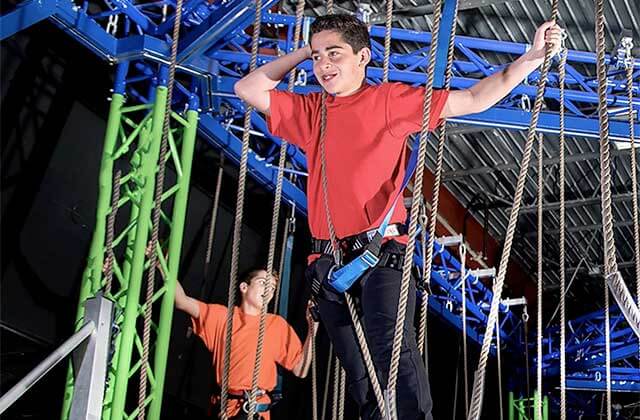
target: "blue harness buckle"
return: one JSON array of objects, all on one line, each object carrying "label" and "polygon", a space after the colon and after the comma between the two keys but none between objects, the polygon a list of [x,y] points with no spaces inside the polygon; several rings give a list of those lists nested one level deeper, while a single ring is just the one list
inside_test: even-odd
[{"label": "blue harness buckle", "polygon": [[417,154],[418,147],[414,147],[410,157],[401,187],[396,194],[392,204],[376,232],[372,234],[369,244],[363,253],[347,264],[341,267],[335,266],[330,270],[327,276],[329,285],[337,291],[341,293],[346,292],[365,271],[375,266],[380,260],[380,249],[396,205],[400,197],[402,192],[408,184],[416,168],[417,162]]},{"label": "blue harness buckle", "polygon": [[367,249],[359,256],[344,266],[336,270],[332,269],[329,273],[328,277],[329,285],[339,292],[343,293],[350,288],[357,279],[367,270],[375,266],[379,261],[379,257],[369,250]]}]

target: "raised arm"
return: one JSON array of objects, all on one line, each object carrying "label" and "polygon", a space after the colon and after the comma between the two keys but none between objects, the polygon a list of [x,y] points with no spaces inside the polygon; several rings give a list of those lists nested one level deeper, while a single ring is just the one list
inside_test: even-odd
[{"label": "raised arm", "polygon": [[270,100],[269,91],[273,90],[287,74],[290,71],[301,62],[311,57],[311,50],[308,45],[268,63],[258,68],[241,79],[235,84],[234,89],[235,93],[243,100],[265,114],[269,114]]},{"label": "raised arm", "polygon": [[562,29],[551,20],[541,25],[536,32],[532,48],[503,70],[483,79],[468,89],[451,91],[444,109],[442,117],[446,118],[476,113],[483,111],[494,105],[503,98],[543,63],[546,43],[551,44],[553,54],[557,53],[561,47]]},{"label": "raised arm", "polygon": [[198,300],[188,296],[181,285],[180,282],[176,282],[175,301],[175,307],[180,310],[186,313],[192,317],[198,319],[200,314],[199,307],[199,302]]},{"label": "raised arm", "polygon": [[308,325],[308,333],[303,345],[302,356],[297,365],[293,368],[292,372],[296,377],[305,378],[308,373],[312,358],[312,346],[318,329],[319,323],[314,321],[310,311],[310,304],[307,308],[306,316]]}]

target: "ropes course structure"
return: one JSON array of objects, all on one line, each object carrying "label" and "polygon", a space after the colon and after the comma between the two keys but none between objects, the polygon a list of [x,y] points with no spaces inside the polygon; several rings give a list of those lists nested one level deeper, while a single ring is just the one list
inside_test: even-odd
[{"label": "ropes course structure", "polygon": [[[238,76],[272,59],[263,52],[269,49],[287,51],[297,48],[311,19],[303,18],[304,1],[298,1],[295,17],[268,12],[275,0],[227,2],[210,7],[201,1],[190,2],[156,10],[158,16],[149,18],[141,7],[115,8],[99,18],[65,4],[54,5],[50,18],[98,55],[118,62],[112,109],[114,121],[106,138],[100,193],[95,236],[81,291],[81,302],[101,290],[112,296],[121,310],[113,343],[115,361],[108,378],[103,411],[108,418],[159,418],[173,297],[180,256],[182,215],[166,216],[163,201],[185,187],[164,187],[164,164],[173,164],[181,182],[188,181],[191,159],[188,150],[181,157],[175,143],[194,141],[196,129],[213,146],[223,149],[232,163],[240,163],[229,308],[235,299],[246,177],[250,176],[276,192],[267,270],[272,273],[280,201],[290,201],[302,215],[307,212],[301,180],[307,168],[301,152],[267,133],[265,120],[232,96],[231,85]],[[560,375],[562,420],[565,416],[566,393],[579,374],[595,375],[605,365],[607,418],[612,418],[611,392],[624,388],[624,370],[614,364],[635,351],[635,363],[639,353],[631,340],[640,321],[638,307],[618,271],[613,232],[609,140],[631,139],[632,192],[636,295],[640,296],[640,240],[638,232],[636,113],[637,67],[629,49],[624,82],[616,82],[607,74],[604,39],[604,1],[596,2],[598,94],[576,93],[575,65],[567,76],[565,66],[578,55],[564,49],[557,74],[559,89],[544,87],[551,59],[547,53],[540,77],[506,241],[493,291],[487,289],[466,265],[463,245],[458,260],[436,242],[435,231],[445,126],[439,132],[436,172],[428,233],[419,245],[411,233],[404,267],[402,300],[406,303],[406,281],[412,261],[422,257],[423,280],[434,282],[423,295],[421,307],[441,314],[451,325],[464,330],[465,371],[467,338],[483,346],[468,418],[479,420],[487,358],[501,349],[492,342],[495,330],[505,349],[513,349],[523,325],[500,302],[518,208],[538,122],[540,130],[560,130],[560,195],[564,203],[565,135],[586,134],[589,138],[601,134],[603,215],[605,243],[605,302],[608,306],[610,288],[618,305],[571,322],[573,330],[568,333],[564,302],[560,306],[560,332],[555,326],[544,333],[560,337],[560,345],[550,341],[543,352],[541,265],[538,266],[537,391],[542,396],[543,376]],[[385,27],[371,26],[376,64],[367,73],[370,80],[417,82],[419,73],[402,67],[402,59],[412,65],[425,56],[390,54],[391,42],[411,41],[434,45],[438,42],[438,19],[442,1],[435,5],[433,36],[395,28],[392,34],[393,1],[387,0]],[[395,414],[395,376],[405,308],[400,301],[386,399],[372,362],[367,365],[381,412],[393,418]],[[463,88],[464,76],[478,71],[469,60],[460,60],[461,51],[470,51],[470,37],[460,37],[457,61],[453,53],[454,24],[449,40],[446,87]],[[580,355],[581,348],[598,345],[592,332],[606,325],[605,357],[588,361]],[[571,114],[576,107],[574,101],[600,106],[598,130],[583,116]],[[114,219],[130,202],[140,209],[138,218],[131,216],[128,228],[118,231]],[[133,35],[145,38],[144,60],[130,66],[126,54],[131,53]],[[561,102],[557,127],[550,124],[540,103],[549,97]],[[629,122],[609,121],[606,103],[628,104]],[[313,78],[303,82],[293,74],[289,77],[289,90],[303,93],[318,90]],[[273,39],[258,29],[263,24],[284,26],[293,39]],[[337,402],[336,415],[344,412],[344,372],[336,367]],[[114,172],[114,160],[128,158],[129,147],[139,147],[130,163],[135,171]],[[420,188],[414,188],[410,230],[416,233]],[[215,62],[221,71],[212,78],[197,60],[201,55]],[[224,370],[228,373],[232,312],[228,311]],[[426,356],[426,309],[419,328],[419,345]],[[254,414],[260,357],[254,367],[253,389],[249,407]],[[560,256],[560,298],[564,301],[566,293],[564,256]],[[155,84],[159,92],[146,97],[136,79]],[[228,378],[223,378],[222,418],[226,416]],[[605,87],[618,83],[626,89],[624,99]],[[165,221],[177,235],[162,243]],[[130,375],[139,374],[137,391],[127,390]],[[560,226],[560,246],[564,255],[566,226]],[[313,419],[318,417],[317,390],[313,390]],[[231,127],[241,112],[245,115],[244,127]],[[287,170],[300,174],[300,179],[282,179]],[[129,100],[140,100],[142,105],[124,106],[125,92]],[[504,49],[515,55],[520,47],[505,44]],[[164,283],[154,281],[156,267],[161,271]],[[252,34],[243,33],[254,13]],[[169,128],[169,121],[184,128],[184,133]],[[186,193],[180,192],[179,207],[186,204]],[[534,409],[540,418],[542,409],[539,397]],[[197,21],[197,10],[212,17]],[[329,14],[336,8],[331,0],[325,4]],[[361,346],[366,353],[366,341],[360,327]],[[560,222],[564,221],[565,206],[560,204]],[[74,389],[71,375],[65,396]],[[263,337],[266,304],[260,322]],[[309,63],[301,63],[299,70],[310,71]],[[532,87],[520,86],[518,91],[531,93]],[[354,304],[350,302],[351,316],[356,319]],[[65,397],[65,412],[69,412],[69,397]],[[241,142],[233,132],[244,131]],[[429,101],[425,99],[425,114],[428,118]],[[557,18],[557,0],[551,16]],[[146,289],[142,278],[145,268],[147,276]],[[78,327],[84,315],[79,308]],[[494,119],[483,123],[499,126]],[[259,139],[248,140],[253,131]],[[476,326],[487,325],[483,333]],[[137,400],[135,407],[125,400]],[[314,356],[313,373],[318,368]],[[431,89],[427,78],[427,97]],[[87,22],[82,27],[72,22]]]},{"label": "ropes course structure", "polygon": [[[228,415],[227,409],[228,399],[229,374],[231,359],[231,347],[233,323],[233,319],[237,289],[240,246],[246,182],[248,163],[250,130],[251,124],[252,106],[247,106],[244,118],[244,125],[238,182],[233,237],[230,279],[228,294],[227,313],[225,327],[225,341],[223,365],[223,373],[221,381],[220,415],[223,420],[228,420]],[[258,44],[260,34],[261,20],[262,0],[256,0],[251,51],[250,71],[254,71],[257,66]],[[264,326],[258,340],[263,339],[264,331]],[[260,355],[255,363],[259,365]],[[253,391],[251,397],[252,402],[254,398]],[[254,365],[254,374],[257,369]],[[264,310],[266,305],[262,305]]]},{"label": "ropes course structure", "polygon": [[[565,254],[566,238],[565,221],[566,217],[565,198],[565,148],[564,115],[565,111],[564,100],[566,64],[567,52],[564,47],[561,51],[559,67],[560,103],[559,113],[560,117],[559,153],[560,157],[559,171],[560,195],[560,248],[559,263],[560,285],[560,379],[560,412],[561,420],[566,420],[566,310],[565,301],[566,289]],[[539,342],[538,357],[538,393],[542,396],[542,381],[541,376],[542,362],[542,325],[541,320],[542,303],[538,302],[538,338]],[[542,300],[542,260],[539,269],[539,299]],[[541,399],[538,397],[536,410],[541,417]],[[539,241],[542,241],[541,228],[538,233]],[[538,249],[542,254],[542,246],[541,242]]]},{"label": "ropes course structure", "polygon": [[[493,289],[493,299],[481,350],[478,368],[475,373],[469,420],[479,420],[482,408],[484,389],[485,374],[494,328],[498,315],[498,311],[512,245],[527,174],[536,133],[537,122],[542,108],[543,95],[551,59],[551,49],[547,46],[540,76],[534,107],[521,162],[521,169],[519,174],[512,208],[509,219],[503,252],[500,261],[498,274]],[[558,0],[553,0],[552,5],[551,20],[558,20]]]}]

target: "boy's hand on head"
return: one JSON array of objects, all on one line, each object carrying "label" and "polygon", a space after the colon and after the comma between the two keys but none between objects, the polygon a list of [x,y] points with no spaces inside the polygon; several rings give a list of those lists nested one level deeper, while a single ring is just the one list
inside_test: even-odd
[{"label": "boy's hand on head", "polygon": [[311,59],[312,55],[312,51],[311,46],[312,45],[308,44],[303,47],[305,54],[306,59]]},{"label": "boy's hand on head", "polygon": [[551,48],[551,52],[552,56],[558,53],[561,47],[564,30],[553,21],[548,21],[541,25],[537,30],[535,34],[533,45],[529,53],[534,59],[540,59],[544,58],[546,46],[548,43]]}]

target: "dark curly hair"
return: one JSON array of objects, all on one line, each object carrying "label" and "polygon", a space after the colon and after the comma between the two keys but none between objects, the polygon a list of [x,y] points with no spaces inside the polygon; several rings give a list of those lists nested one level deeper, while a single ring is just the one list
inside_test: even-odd
[{"label": "dark curly hair", "polygon": [[[262,271],[266,271],[267,268],[259,267],[257,268],[252,268],[243,272],[238,276],[239,280],[238,284],[245,283],[249,286],[251,284],[253,279]],[[279,281],[279,275],[277,271],[272,271],[272,277],[277,284]]]},{"label": "dark curly hair", "polygon": [[370,48],[370,39],[369,32],[366,25],[355,17],[347,14],[330,14],[332,15],[320,16],[311,24],[310,30],[312,36],[323,31],[334,31],[340,34],[345,43],[351,46],[355,54],[364,48]]}]

